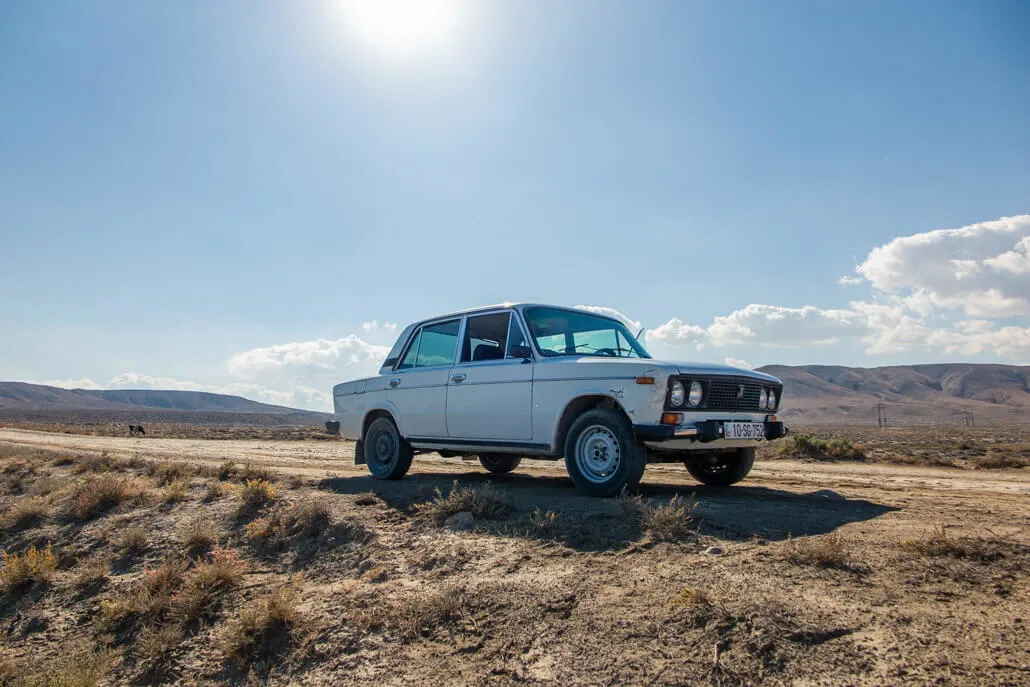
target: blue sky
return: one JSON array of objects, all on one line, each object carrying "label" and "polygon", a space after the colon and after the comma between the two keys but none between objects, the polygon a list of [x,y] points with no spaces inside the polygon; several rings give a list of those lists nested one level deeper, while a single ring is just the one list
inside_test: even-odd
[{"label": "blue sky", "polygon": [[265,400],[325,409],[331,383],[370,371],[400,324],[435,313],[509,299],[609,307],[650,329],[648,346],[666,357],[724,361],[874,365],[951,360],[1030,363],[1030,9],[1024,2],[684,2],[397,0],[386,2],[0,2],[0,378],[101,386],[156,386],[226,390]]}]

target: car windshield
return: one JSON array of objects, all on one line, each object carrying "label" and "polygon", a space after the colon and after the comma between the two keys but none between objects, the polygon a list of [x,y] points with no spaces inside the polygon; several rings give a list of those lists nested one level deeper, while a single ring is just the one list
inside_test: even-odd
[{"label": "car windshield", "polygon": [[524,309],[523,314],[537,347],[544,356],[589,355],[613,357],[650,358],[649,354],[623,324],[614,320],[584,312],[538,307]]}]

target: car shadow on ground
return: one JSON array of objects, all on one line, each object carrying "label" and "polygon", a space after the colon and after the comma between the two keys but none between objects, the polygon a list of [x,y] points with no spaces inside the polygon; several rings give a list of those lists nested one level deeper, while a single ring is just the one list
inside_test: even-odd
[{"label": "car shadow on ground", "polygon": [[[618,549],[646,538],[640,524],[640,510],[668,502],[677,496],[680,501],[698,500],[694,515],[700,533],[717,540],[738,541],[758,538],[771,541],[830,533],[846,524],[874,519],[897,508],[860,499],[850,499],[829,490],[801,493],[743,484],[726,488],[655,483],[642,482],[638,494],[630,497],[596,498],[580,493],[566,475],[545,476],[514,473],[505,475],[445,470],[413,474],[396,481],[379,481],[367,475],[327,478],[317,483],[318,488],[340,494],[355,495],[371,491],[390,508],[408,515],[416,515],[416,505],[449,493],[454,486],[482,487],[488,484],[507,494],[514,508],[504,521],[477,521],[477,529],[502,536],[556,540],[578,550]],[[551,528],[540,523],[549,510],[555,514]]]}]

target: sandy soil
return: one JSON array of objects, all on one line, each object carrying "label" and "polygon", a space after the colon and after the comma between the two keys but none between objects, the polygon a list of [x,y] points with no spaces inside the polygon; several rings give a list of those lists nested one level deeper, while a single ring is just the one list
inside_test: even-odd
[{"label": "sandy soil", "polygon": [[[591,499],[576,493],[560,462],[526,461],[512,476],[487,475],[476,462],[419,455],[408,478],[392,484],[371,480],[362,466],[354,466],[352,443],[114,438],[0,429],[0,445],[127,458],[180,461],[216,466],[229,459],[303,478],[288,497],[329,499],[336,515],[362,522],[376,537],[362,552],[367,564],[353,568],[335,551],[306,568],[305,611],[318,630],[316,649],[300,658],[284,658],[261,676],[271,682],[420,684],[505,683],[614,684],[1030,684],[1030,570],[1030,470],[971,470],[864,463],[758,462],[748,480],[728,490],[700,486],[679,466],[650,466],[638,501]],[[515,504],[507,520],[477,521],[474,532],[451,532],[422,518],[416,506],[456,483],[479,488],[489,482]],[[441,589],[460,589],[459,620],[406,637],[387,622],[359,632],[352,621],[358,601],[396,607]],[[698,499],[693,522],[697,536],[664,543],[633,523],[632,510],[666,503],[674,497]],[[215,657],[197,648],[211,637],[198,630],[172,659],[169,682],[190,674],[199,682],[233,681]],[[902,542],[926,540],[941,525],[952,540],[986,541],[994,553],[981,559],[923,555],[901,547]],[[845,561],[823,566],[798,554],[797,543],[825,541],[838,536]],[[297,569],[291,562],[265,560],[253,585]],[[528,524],[553,511],[556,525],[536,534]],[[140,682],[130,666],[115,671],[112,683]],[[229,516],[215,509],[230,542],[240,541]],[[17,655],[47,646],[45,637],[14,646]],[[374,491],[378,505],[361,508],[356,498]],[[201,506],[198,500],[182,505],[181,520]],[[369,566],[384,573],[369,581]]]}]

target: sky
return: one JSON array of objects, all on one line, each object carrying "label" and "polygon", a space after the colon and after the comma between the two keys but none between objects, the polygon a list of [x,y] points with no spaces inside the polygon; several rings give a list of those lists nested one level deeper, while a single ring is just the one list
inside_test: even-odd
[{"label": "sky", "polygon": [[328,411],[332,384],[373,373],[401,328],[413,320],[482,304],[527,301],[609,308],[647,331],[645,343],[657,357],[757,366],[773,363],[871,366],[954,361],[1030,364],[1030,46],[1030,6],[1020,1],[805,1],[419,0],[92,2],[0,0],[0,378],[86,388],[180,388],[235,393],[262,401]]}]

